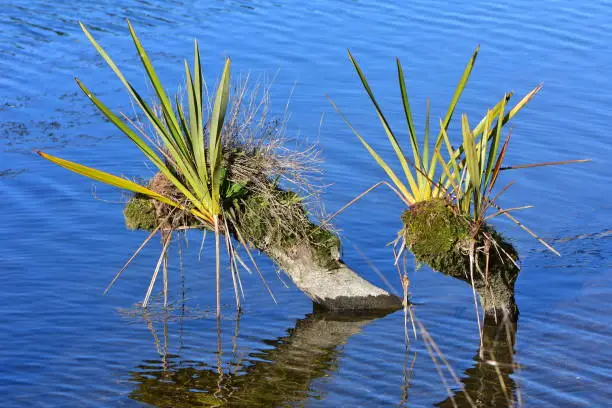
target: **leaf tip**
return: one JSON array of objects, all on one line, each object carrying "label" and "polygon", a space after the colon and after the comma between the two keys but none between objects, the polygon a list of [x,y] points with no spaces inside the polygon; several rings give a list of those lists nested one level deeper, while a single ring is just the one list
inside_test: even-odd
[{"label": "leaf tip", "polygon": [[355,60],[353,55],[350,49],[348,47],[347,49],[347,53],[350,60],[354,62]]}]

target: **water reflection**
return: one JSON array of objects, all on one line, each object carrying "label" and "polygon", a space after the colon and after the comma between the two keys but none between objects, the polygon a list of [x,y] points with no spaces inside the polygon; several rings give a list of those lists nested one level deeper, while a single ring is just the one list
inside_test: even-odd
[{"label": "water reflection", "polygon": [[515,323],[509,320],[497,321],[492,317],[487,317],[484,322],[482,344],[474,358],[474,366],[466,370],[462,378],[463,390],[456,392],[453,398],[449,398],[437,404],[438,407],[485,407],[489,408],[504,407],[515,407],[520,401],[520,391],[511,376],[514,372],[514,347],[517,327]]},{"label": "water reflection", "polygon": [[[129,396],[132,400],[158,407],[219,407],[223,406],[250,407],[273,407],[299,404],[309,399],[322,399],[326,396],[318,394],[312,381],[329,376],[338,370],[342,347],[352,335],[359,333],[365,325],[383,315],[341,314],[316,310],[302,319],[282,337],[262,341],[270,349],[254,351],[243,357],[238,351],[240,316],[236,319],[233,331],[223,331],[224,336],[232,335],[231,348],[221,341],[221,331],[217,332],[216,361],[208,363],[197,361],[186,361],[179,355],[170,353],[168,345],[168,316],[147,314],[142,315],[152,335],[160,359],[144,361],[128,374],[134,387]],[[513,407],[520,403],[520,391],[512,376],[515,372],[514,351],[517,326],[512,320],[496,321],[492,316],[484,320],[482,344],[476,351],[473,366],[465,371],[460,379],[461,387],[454,386],[454,395],[434,405],[440,407]],[[402,384],[400,391],[399,406],[411,406],[409,395],[415,372],[416,353],[406,349]],[[439,383],[438,392],[443,393],[443,384]],[[223,358],[224,354],[231,355],[231,361]],[[162,324],[161,329],[156,329],[156,322]]]},{"label": "water reflection", "polygon": [[[359,333],[364,325],[381,315],[350,315],[316,311],[297,322],[294,328],[288,330],[288,335],[264,342],[272,348],[251,353],[245,361],[231,361],[229,369],[223,370],[221,341],[217,349],[218,362],[216,367],[203,363],[193,363],[188,366],[178,366],[174,361],[178,356],[168,354],[166,343],[162,338],[167,338],[167,325],[165,321],[163,335],[155,332],[153,325],[149,322],[162,363],[160,368],[159,361],[145,361],[129,374],[135,386],[129,398],[158,407],[195,407],[199,406],[268,407],[283,406],[316,396],[311,389],[311,382],[337,370],[341,347],[353,335]],[[236,325],[233,344],[235,348],[238,329]]]}]

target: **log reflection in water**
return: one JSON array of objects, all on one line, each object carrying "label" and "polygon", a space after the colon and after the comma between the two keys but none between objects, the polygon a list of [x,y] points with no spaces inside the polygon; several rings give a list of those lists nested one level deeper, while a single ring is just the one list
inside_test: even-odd
[{"label": "log reflection in water", "polygon": [[[500,408],[513,407],[517,405],[518,388],[511,376],[514,372],[514,349],[516,333],[516,323],[508,319],[496,322],[494,317],[487,317],[484,322],[483,329],[483,344],[474,357],[475,365],[465,371],[465,374],[461,380],[464,389],[455,393],[454,401],[459,408],[472,407],[466,393],[477,407],[488,408]],[[453,400],[449,398],[435,405],[442,408],[454,407]]]},{"label": "log reflection in water", "polygon": [[313,396],[310,388],[313,380],[326,376],[337,370],[342,345],[346,343],[349,337],[360,332],[363,326],[384,314],[346,314],[328,313],[316,311],[297,322],[295,327],[289,330],[287,336],[265,342],[271,349],[251,353],[244,362],[232,362],[230,366],[240,366],[239,370],[219,373],[215,367],[202,363],[179,367],[165,364],[167,357],[162,356],[166,369],[152,369],[146,362],[130,373],[131,381],[136,385],[129,398],[158,407],[192,407],[196,406],[269,407],[282,406],[301,401]]}]

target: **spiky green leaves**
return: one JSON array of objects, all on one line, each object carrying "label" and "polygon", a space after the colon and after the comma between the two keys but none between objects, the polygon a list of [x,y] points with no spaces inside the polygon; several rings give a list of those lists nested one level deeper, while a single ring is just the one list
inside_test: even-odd
[{"label": "spiky green leaves", "polygon": [[[412,154],[412,160],[404,154],[396,136],[382,111],[362,70],[349,50],[349,58],[355,69],[365,90],[375,109],[380,122],[402,168],[405,182],[393,171],[391,167],[351,125],[343,116],[345,120],[360,141],[385,172],[402,195],[402,198],[408,205],[442,196],[443,191],[440,187],[437,171],[438,157],[434,154],[430,154],[429,104],[428,106],[423,145],[419,149],[419,143],[409,102],[406,83],[402,66],[398,58],[396,62],[398,79],[404,114],[406,120]],[[460,97],[466,85],[473,67],[478,52],[477,48],[466,66],[454,93],[441,125],[441,128],[435,141],[435,149],[439,149],[443,141],[443,133],[447,130]],[[336,106],[331,102],[333,106],[339,111]]]},{"label": "spiky green leaves", "polygon": [[[410,158],[403,151],[398,140],[375,97],[365,75],[353,55],[349,52],[349,58],[356,71],[362,85],[372,103],[404,174],[400,176],[350,124],[332,101],[332,104],[370,154],[391,180],[404,202],[409,205],[445,196],[456,198],[458,206],[463,213],[477,219],[483,214],[487,203],[486,195],[490,194],[497,179],[501,161],[505,153],[505,149],[500,150],[503,126],[525,106],[542,87],[536,87],[507,112],[505,107],[513,94],[506,94],[485,116],[473,129],[470,125],[466,115],[461,118],[461,137],[458,148],[454,148],[448,133],[450,124],[474,66],[479,51],[477,47],[463,70],[445,114],[439,121],[439,131],[433,143],[433,151],[430,145],[430,125],[429,102],[427,104],[424,134],[420,145],[410,104],[403,68],[398,58],[396,60],[398,81],[403,111],[408,131],[408,137],[412,154]],[[442,156],[445,149],[447,157]]]},{"label": "spiky green leaves", "polygon": [[143,67],[156,95],[156,102],[152,105],[148,104],[122,73],[106,51],[93,37],[87,28],[81,23],[81,27],[86,36],[127,90],[154,131],[160,143],[154,142],[154,136],[143,134],[139,135],[131,128],[132,123],[127,119],[122,119],[115,114],[88,89],[80,80],[76,79],[79,86],[92,102],[120,131],[126,135],[189,201],[189,205],[179,204],[124,179],[93,169],[44,154],[42,156],[68,169],[80,174],[117,187],[144,194],[170,205],[183,209],[187,209],[209,226],[213,225],[214,218],[220,214],[223,202],[222,187],[225,182],[225,170],[221,167],[222,147],[222,130],[229,99],[230,59],[226,60],[220,83],[215,96],[213,110],[208,119],[209,131],[207,136],[204,125],[203,79],[197,40],[194,45],[194,63],[193,72],[189,70],[189,65],[185,61],[187,104],[187,118],[181,102],[177,97],[173,106],[157,74],[149,57],[131,24],[128,22],[129,31]]}]

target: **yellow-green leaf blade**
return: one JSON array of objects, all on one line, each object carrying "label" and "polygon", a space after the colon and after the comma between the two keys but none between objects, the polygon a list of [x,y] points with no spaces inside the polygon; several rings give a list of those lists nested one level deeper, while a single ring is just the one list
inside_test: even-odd
[{"label": "yellow-green leaf blade", "polygon": [[[443,128],[447,130],[459,100],[466,86],[474,66],[479,50],[479,45],[473,53],[464,70],[451,100],[443,121]],[[432,171],[435,171],[436,158],[434,156],[430,169],[429,177],[433,179]],[[441,139],[438,137],[435,149],[440,149]]]},{"label": "yellow-green leaf blade", "polygon": [[212,191],[213,213],[218,213],[220,210],[220,191],[222,180],[215,176],[220,172],[222,156],[222,130],[229,99],[229,87],[231,63],[231,59],[227,57],[224,67],[220,83],[215,97],[212,115],[210,119],[209,142],[209,158],[210,176]]},{"label": "yellow-green leaf blade", "polygon": [[341,111],[339,109],[334,102],[329,99],[332,106],[337,112],[370,154],[374,158],[378,165],[382,168],[404,197],[405,201],[411,204],[415,203],[415,198],[408,190],[404,184],[390,167],[381,157],[365,140],[356,130]]},{"label": "yellow-green leaf blade", "polygon": [[145,187],[124,178],[119,177],[106,172],[73,162],[38,151],[37,153],[42,157],[60,166],[73,172],[97,181],[122,189],[137,193],[143,194],[169,205],[182,209],[185,209],[181,204]]},{"label": "yellow-green leaf blade", "polygon": [[348,51],[348,56],[356,71],[365,90],[374,106],[380,121],[401,165],[411,189],[415,195],[419,194],[419,188],[409,167],[408,162],[393,132],[376,99],[362,70],[350,51]]}]

